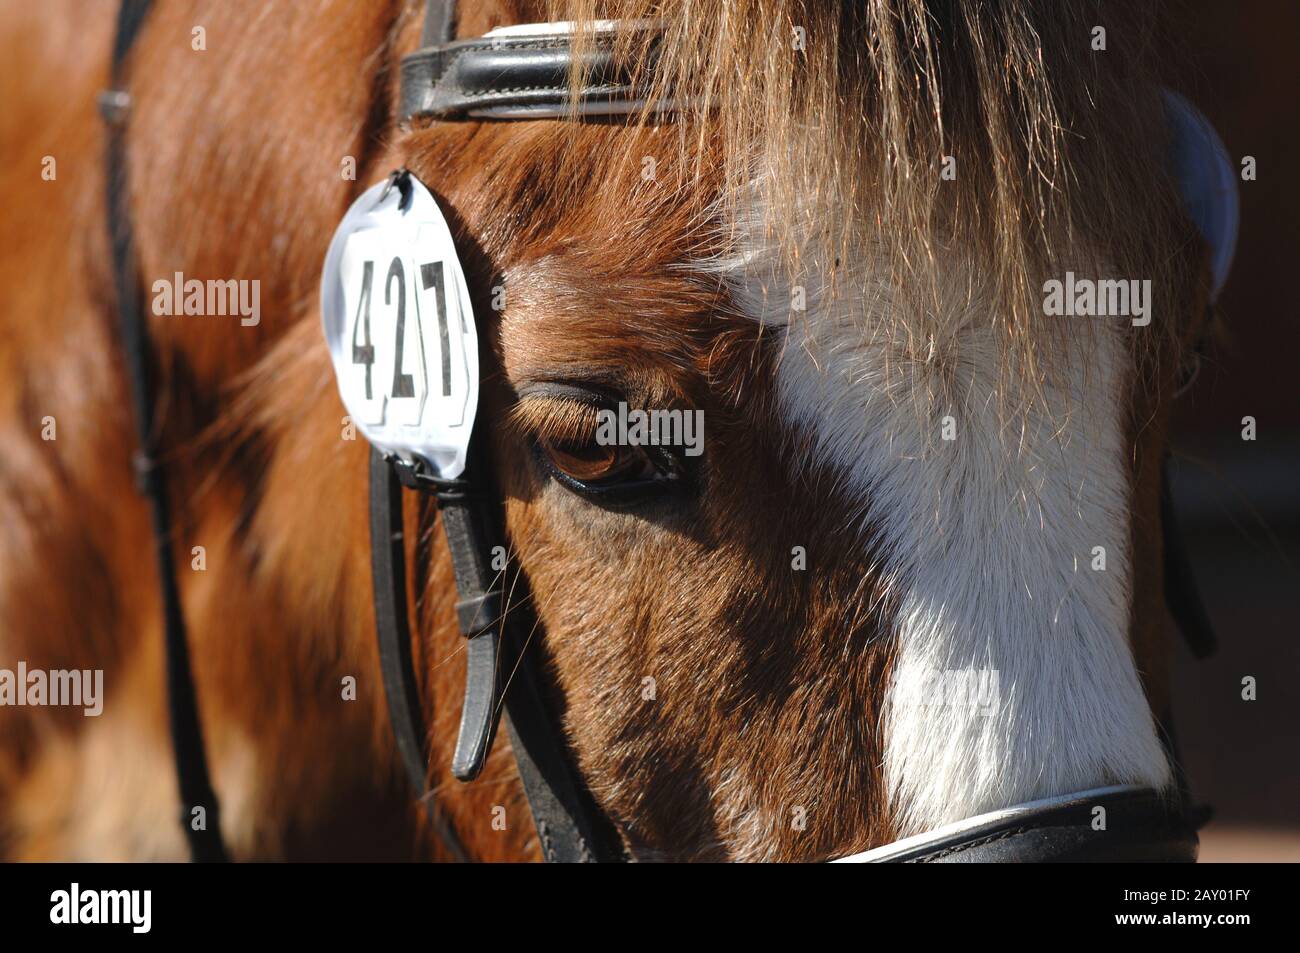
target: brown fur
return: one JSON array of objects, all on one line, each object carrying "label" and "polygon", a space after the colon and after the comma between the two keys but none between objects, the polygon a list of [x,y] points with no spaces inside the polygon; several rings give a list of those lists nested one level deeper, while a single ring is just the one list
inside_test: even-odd
[{"label": "brown fur", "polygon": [[[778,221],[796,221],[797,195],[843,200],[831,230],[812,229],[808,265],[821,268],[866,237],[894,235],[890,253],[904,274],[923,277],[936,243],[965,242],[1004,295],[1008,349],[1034,347],[1021,284],[1076,229],[1175,297],[1187,280],[1182,255],[1169,257],[1168,194],[1146,186],[1153,148],[1121,166],[1099,136],[1135,137],[1151,98],[1130,94],[1132,51],[1115,50],[1116,72],[1086,69],[1067,31],[1092,19],[1014,2],[997,4],[1004,32],[963,13],[949,27],[968,46],[905,49],[898,34],[923,23],[921,2],[873,0],[856,20],[834,6],[763,1],[727,10],[773,30],[734,30],[712,60],[713,20],[677,24],[665,72],[709,95],[709,108],[677,124],[448,123],[402,133],[390,127],[397,58],[418,43],[418,3],[337,3],[318,5],[160,2],[133,58],[132,189],[144,276],[260,278],[263,322],[251,329],[222,318],[155,318],[152,333],[168,373],[164,413],[182,585],[204,722],[228,839],[239,857],[447,856],[413,818],[392,751],[373,645],[365,510],[366,446],[349,440],[318,324],[315,282],[332,228],[358,189],[404,163],[433,187],[450,211],[482,316],[492,284],[507,288],[483,397],[496,421],[537,381],[598,379],[640,402],[672,401],[704,409],[709,435],[699,493],[684,506],[631,514],[596,509],[543,478],[515,427],[494,433],[513,551],[529,578],[568,738],[591,789],[643,857],[811,860],[880,844],[893,834],[879,779],[878,720],[893,647],[870,556],[840,531],[841,500],[830,474],[793,478],[770,387],[772,352],[760,327],[733,312],[722,289],[681,266],[728,251],[719,209],[735,208],[753,139],[804,146],[775,164],[766,195]],[[101,137],[93,109],[111,33],[107,6],[63,1],[30,23],[21,3],[6,3],[4,50],[42,50],[6,79],[0,100],[24,105],[4,119],[0,195],[22,238],[0,264],[7,305],[0,342],[0,664],[103,666],[109,701],[101,724],[56,710],[0,710],[0,847],[14,857],[179,857],[162,694],[159,607],[145,513],[130,483],[131,436],[114,336],[103,230]],[[504,737],[479,782],[461,787],[448,776],[462,674],[449,562],[430,508],[408,500],[408,538],[417,539],[419,641],[436,800],[475,858],[536,858],[536,842]],[[1138,397],[1135,509],[1150,514],[1164,415]],[[461,35],[549,16],[507,2],[465,10]],[[973,174],[950,196],[916,188],[917,176],[950,149]],[[1175,351],[1167,341],[1139,366],[1137,394],[1167,393]],[[1134,611],[1143,674],[1163,667],[1150,620],[1159,608],[1144,597]],[[813,70],[784,54],[785,23],[808,22]],[[42,81],[52,64],[83,63],[58,91]],[[43,184],[34,170],[45,152],[60,156],[60,180]],[[865,35],[880,41],[857,65],[842,54]],[[791,571],[791,545],[809,546],[809,571]],[[189,50],[192,25],[207,28],[208,54]],[[601,14],[636,15],[641,3],[601,3]],[[43,415],[57,416],[59,440],[38,439]],[[642,156],[658,158],[659,182],[640,179]],[[358,678],[359,701],[340,701],[343,676]],[[207,572],[190,571],[188,552],[206,546]],[[1156,526],[1136,528],[1142,567]],[[357,157],[357,181],[339,176],[344,155]],[[921,347],[934,328],[897,328]],[[507,831],[491,826],[496,805],[506,807]],[[797,141],[800,122],[828,130]],[[63,38],[49,24],[87,24]],[[757,65],[730,87],[738,62]],[[925,125],[937,99],[942,127]],[[919,64],[929,81],[907,87]]]}]

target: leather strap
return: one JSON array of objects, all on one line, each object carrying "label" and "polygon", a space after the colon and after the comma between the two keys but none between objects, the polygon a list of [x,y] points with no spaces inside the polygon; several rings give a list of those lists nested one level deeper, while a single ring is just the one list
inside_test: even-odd
[{"label": "leather strap", "polygon": [[[502,538],[499,494],[476,430],[465,473],[456,481],[435,479],[425,467],[372,451],[371,498],[376,615],[390,716],[417,790],[423,790],[427,763],[423,725],[410,650],[404,563],[378,552],[386,537],[373,535],[377,529],[388,525],[387,539],[400,538],[400,498],[393,502],[394,487],[404,486],[435,495],[457,582],[457,616],[467,647],[465,696],[452,771],[462,781],[474,780],[481,771],[491,747],[503,706],[518,768],[546,861],[557,862],[596,862],[625,860],[618,836],[583,785],[564,744],[551,727],[558,723],[546,704],[538,673],[538,647],[528,643],[537,623],[526,608],[525,584],[521,578],[514,588],[520,595],[507,607],[504,586],[506,572],[491,569],[491,552]],[[501,658],[518,661],[503,672]]]},{"label": "leather strap", "polygon": [[382,453],[372,447],[370,455],[370,518],[372,579],[379,660],[391,723],[398,752],[414,791],[423,792],[427,784],[428,762],[425,756],[426,734],[421,707],[420,694],[410,650],[411,639],[407,611],[405,541],[401,486],[396,473]]},{"label": "leather strap", "polygon": [[595,803],[552,726],[556,723],[542,697],[533,662],[526,659],[534,650],[524,649],[524,657],[514,675],[508,695],[506,723],[519,775],[524,788],[544,858],[550,863],[601,863],[624,862],[628,859],[615,827]]},{"label": "leather strap", "polygon": [[[179,820],[195,862],[220,862],[228,859],[221,835],[219,805],[211,784],[192,673],[186,627],[172,552],[172,528],[165,473],[160,459],[159,424],[154,413],[156,402],[156,357],[151,347],[143,305],[130,206],[130,187],[126,137],[131,101],[125,82],[125,63],[149,11],[151,0],[123,0],[119,7],[111,65],[111,88],[100,95],[99,105],[106,127],[106,203],[120,335],[138,445],[134,461],[138,489],[149,503],[165,636],[165,663],[169,720],[181,806]],[[203,826],[196,829],[193,809],[203,808]]]},{"label": "leather strap", "polygon": [[432,493],[438,501],[442,526],[451,556],[458,596],[456,608],[459,627],[466,640],[467,660],[465,694],[451,773],[460,781],[471,781],[479,777],[491,748],[501,708],[499,645],[504,626],[503,573],[491,569],[492,533],[487,490],[495,486],[475,443],[471,448],[466,471],[458,481],[435,480],[423,467],[390,456],[389,463],[402,485]]},{"label": "leather strap", "polygon": [[421,48],[449,43],[455,38],[456,20],[456,0],[427,0],[421,36]]},{"label": "leather strap", "polygon": [[1196,831],[1178,803],[1151,789],[1129,786],[1114,786],[1047,799],[980,816],[844,859],[839,862],[898,863],[965,863],[1136,862],[1193,863],[1199,846]]},{"label": "leather strap", "polygon": [[425,752],[427,735],[422,712],[420,691],[412,659],[410,627],[408,620],[404,524],[402,504],[402,488],[397,472],[380,451],[372,448],[370,458],[370,522],[372,553],[372,576],[377,637],[381,673],[395,742],[413,790],[420,793],[426,817],[441,841],[457,861],[468,861],[468,856],[456,831],[427,794],[428,759]]},{"label": "leather strap", "polygon": [[[402,59],[399,121],[415,119],[512,118],[540,118],[568,115],[574,100],[569,79],[574,56],[571,33],[553,33],[521,36],[489,36],[428,47]],[[579,115],[621,115],[644,108],[644,89],[635,85],[629,67],[613,56],[614,33],[597,31],[581,59],[582,76],[587,77],[576,98]],[[651,45],[649,68],[652,72],[655,46]]]}]

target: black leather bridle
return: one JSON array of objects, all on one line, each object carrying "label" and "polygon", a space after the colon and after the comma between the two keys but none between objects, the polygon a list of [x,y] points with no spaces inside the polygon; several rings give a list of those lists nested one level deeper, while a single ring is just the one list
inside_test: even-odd
[{"label": "black leather bridle", "polygon": [[[584,785],[547,701],[538,648],[528,637],[537,625],[522,594],[508,601],[505,573],[493,569],[489,553],[505,543],[502,501],[488,457],[486,421],[475,429],[465,472],[456,480],[439,480],[421,464],[371,450],[370,513],[375,614],[382,673],[397,748],[415,791],[425,792],[428,778],[425,723],[411,650],[402,511],[403,487],[433,495],[439,507],[456,579],[458,623],[467,641],[466,690],[452,773],[470,782],[483,770],[502,711],[544,856],[549,861],[616,861],[628,859],[620,837]],[[141,491],[150,503],[166,635],[169,714],[186,835],[195,861],[225,861],[217,804],[207,765],[171,548],[171,525],[154,410],[156,361],[144,315],[130,210],[125,140],[130,101],[124,82],[124,62],[151,4],[149,0],[122,0],[112,60],[112,88],[100,97],[107,128],[107,204],[121,337],[139,445],[135,463]],[[603,34],[584,47],[586,85],[574,96],[570,82],[572,35],[562,32],[504,34],[454,42],[454,0],[427,0],[421,49],[401,62],[400,122],[563,117],[576,108],[585,115],[619,116],[646,108],[671,111],[671,103],[648,104]],[[1195,861],[1197,838],[1183,775],[1170,737],[1164,736],[1179,782],[1171,794],[1127,786],[1097,789],[1015,806],[846,859],[874,862],[1048,861],[1073,860]],[[1166,481],[1163,503],[1166,599],[1197,657],[1213,652],[1214,640],[1176,524]],[[465,858],[459,840],[426,795],[423,799],[434,828],[453,856]],[[503,692],[502,659],[519,659]],[[1106,808],[1106,830],[1095,830],[1096,808]],[[205,808],[207,824],[196,828],[192,818],[196,807]],[[407,172],[398,171],[390,186],[408,189]]]}]

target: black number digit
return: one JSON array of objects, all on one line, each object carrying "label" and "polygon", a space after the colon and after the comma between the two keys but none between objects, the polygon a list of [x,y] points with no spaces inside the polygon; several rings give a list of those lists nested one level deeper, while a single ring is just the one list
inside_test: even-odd
[{"label": "black number digit", "polygon": [[[374,261],[364,261],[363,266],[363,281],[352,340],[352,363],[364,365],[366,369],[365,378],[365,396],[367,400],[372,399],[372,371],[375,360],[375,354],[371,337],[370,308],[374,266]],[[364,329],[364,344],[358,344],[358,333]]]},{"label": "black number digit", "polygon": [[435,294],[436,307],[440,338],[441,365],[443,386],[442,391],[443,396],[451,396],[451,371],[448,324],[443,264],[442,260],[420,265],[422,286],[424,290],[433,289]]},{"label": "black number digit", "polygon": [[393,280],[397,279],[399,291],[396,330],[395,365],[393,383],[391,393],[392,398],[414,397],[413,379],[411,375],[402,373],[404,342],[406,293],[404,268],[400,258],[394,257],[391,262],[386,281],[385,296],[385,305],[391,305],[391,291]]}]

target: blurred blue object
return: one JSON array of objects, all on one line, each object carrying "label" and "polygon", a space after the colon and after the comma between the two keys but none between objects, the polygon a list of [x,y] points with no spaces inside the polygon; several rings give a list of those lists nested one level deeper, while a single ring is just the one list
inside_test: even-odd
[{"label": "blurred blue object", "polygon": [[1187,211],[1211,250],[1212,297],[1217,297],[1228,275],[1235,251],[1240,216],[1236,169],[1214,127],[1199,109],[1179,93],[1166,89],[1164,95],[1172,132],[1174,171]]}]

